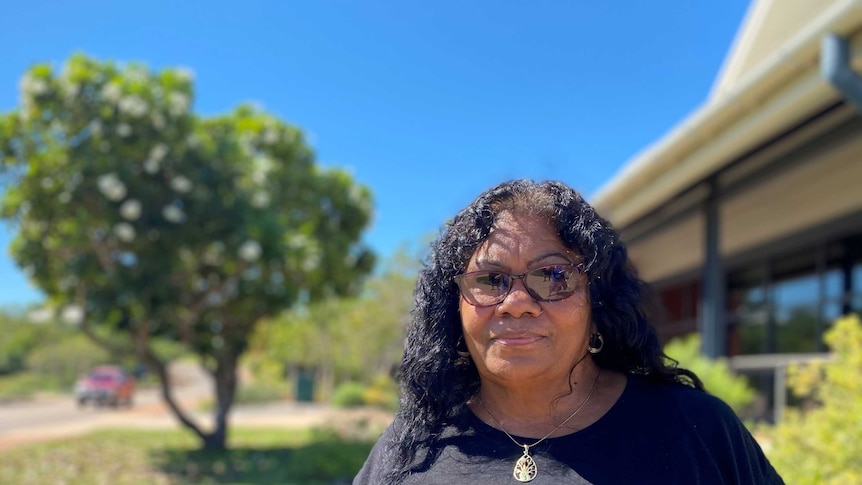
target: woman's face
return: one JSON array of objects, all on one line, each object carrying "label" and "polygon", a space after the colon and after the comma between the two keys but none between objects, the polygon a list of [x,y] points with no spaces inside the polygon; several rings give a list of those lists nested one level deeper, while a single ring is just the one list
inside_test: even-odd
[{"label": "woman's face", "polygon": [[[459,304],[465,341],[483,382],[492,381],[504,385],[508,384],[553,382],[557,378],[568,382],[571,366],[585,354],[591,329],[591,314],[585,275],[575,274],[577,289],[572,296],[562,300],[546,302],[537,301],[526,291],[523,280],[513,280],[511,291],[501,303],[490,306],[473,306],[462,297]],[[503,212],[498,217],[487,239],[470,258],[465,272],[491,270],[518,275],[546,265],[580,263],[580,256],[565,246],[548,223],[541,219],[517,213]]]}]

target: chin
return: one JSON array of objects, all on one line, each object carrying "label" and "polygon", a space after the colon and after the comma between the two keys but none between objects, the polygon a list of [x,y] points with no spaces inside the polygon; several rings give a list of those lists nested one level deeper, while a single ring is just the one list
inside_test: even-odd
[{"label": "chin", "polygon": [[546,379],[550,376],[550,371],[555,368],[555,361],[526,357],[511,357],[507,358],[497,358],[487,362],[487,373],[499,379],[508,381]]}]

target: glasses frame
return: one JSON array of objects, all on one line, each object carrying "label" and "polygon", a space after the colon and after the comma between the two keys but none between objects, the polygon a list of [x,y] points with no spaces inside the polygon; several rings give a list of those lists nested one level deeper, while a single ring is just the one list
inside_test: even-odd
[{"label": "glasses frame", "polygon": [[[454,279],[459,289],[460,294],[469,304],[479,307],[487,307],[497,305],[505,300],[511,292],[514,286],[514,280],[521,280],[527,293],[535,300],[542,302],[560,301],[569,298],[578,290],[579,286],[575,285],[570,294],[566,296],[558,298],[541,298],[527,283],[526,276],[545,268],[558,267],[574,268],[577,277],[584,274],[584,263],[563,263],[561,264],[552,264],[540,266],[521,274],[510,274],[503,271],[493,270],[483,270],[464,273],[455,276]],[[492,303],[482,304],[476,302],[472,294],[463,287],[462,283],[466,277],[491,273],[495,273],[510,278],[510,282],[508,290]]]}]

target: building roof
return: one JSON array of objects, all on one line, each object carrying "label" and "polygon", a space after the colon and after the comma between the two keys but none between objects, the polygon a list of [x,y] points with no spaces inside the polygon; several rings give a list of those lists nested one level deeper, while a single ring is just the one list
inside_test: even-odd
[{"label": "building roof", "polygon": [[825,35],[832,33],[852,39],[853,68],[862,71],[862,0],[753,0],[709,96],[703,105],[664,136],[625,164],[617,174],[593,196],[592,204],[620,229],[628,225],[748,151],[783,132],[842,98],[819,73],[820,43]]}]

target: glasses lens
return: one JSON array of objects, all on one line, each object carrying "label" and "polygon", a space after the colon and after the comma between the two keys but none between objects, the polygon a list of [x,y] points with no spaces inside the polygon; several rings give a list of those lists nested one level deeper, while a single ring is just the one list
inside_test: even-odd
[{"label": "glasses lens", "polygon": [[504,273],[485,271],[466,274],[459,278],[459,282],[462,292],[472,303],[482,306],[495,304],[502,300],[508,292],[511,284],[511,280],[509,276]]},{"label": "glasses lens", "polygon": [[569,297],[576,291],[576,279],[572,278],[578,273],[577,267],[572,265],[550,265],[528,272],[524,279],[525,284],[537,299],[548,301],[561,300]]}]

